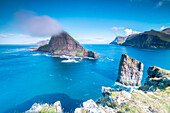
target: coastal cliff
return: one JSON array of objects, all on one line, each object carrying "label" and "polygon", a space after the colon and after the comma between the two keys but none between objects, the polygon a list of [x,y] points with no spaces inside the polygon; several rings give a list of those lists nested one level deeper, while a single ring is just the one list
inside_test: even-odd
[{"label": "coastal cliff", "polygon": [[52,36],[50,40],[49,44],[44,45],[39,47],[37,50],[37,51],[48,52],[52,54],[53,55],[65,55],[72,56],[87,57],[91,57],[96,59],[100,57],[95,52],[89,51],[81,46],[80,43],[73,38],[66,32],[63,31],[63,32],[58,35]]},{"label": "coastal cliff", "polygon": [[125,38],[126,37],[116,37],[116,39],[112,42],[109,44],[118,44],[124,46],[128,46],[142,48],[157,48],[166,49],[170,49],[170,28],[167,28],[161,31],[157,31],[153,30],[147,31],[143,33],[129,35],[129,36]]},{"label": "coastal cliff", "polygon": [[117,36],[114,41],[113,41],[109,44],[119,44],[117,45],[124,43],[126,41],[127,37],[121,36]]},{"label": "coastal cliff", "polygon": [[141,85],[141,82],[143,73],[142,70],[143,72],[143,67],[144,67],[143,63],[140,62],[135,59],[128,56],[129,55],[122,54],[119,66],[119,69],[117,81],[121,83],[126,85],[139,86]]},{"label": "coastal cliff", "polygon": [[168,31],[169,29],[161,31],[157,31],[153,30],[142,33],[136,35],[128,36],[127,40],[121,45],[125,46],[129,46],[143,48],[155,48],[170,49],[170,34],[168,32],[170,31]]}]

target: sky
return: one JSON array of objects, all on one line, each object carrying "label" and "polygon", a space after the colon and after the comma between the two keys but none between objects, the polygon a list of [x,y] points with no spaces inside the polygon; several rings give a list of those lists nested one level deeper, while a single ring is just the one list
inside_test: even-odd
[{"label": "sky", "polygon": [[128,35],[142,32],[152,30],[150,29],[158,30],[162,30],[166,28],[170,27],[170,0],[0,0],[0,44],[32,44],[42,40],[50,39],[51,35],[56,35],[63,31],[63,30],[67,32],[78,41],[82,44],[106,44],[111,42],[117,35],[124,36],[128,36]]}]

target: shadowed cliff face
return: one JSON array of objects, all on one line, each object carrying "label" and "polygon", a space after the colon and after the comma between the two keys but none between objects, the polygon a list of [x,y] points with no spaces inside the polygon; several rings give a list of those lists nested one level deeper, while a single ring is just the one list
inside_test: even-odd
[{"label": "shadowed cliff face", "polygon": [[89,51],[81,46],[78,42],[67,33],[66,32],[62,32],[61,34],[54,36],[52,36],[50,41],[49,44],[39,47],[37,50],[40,51],[48,52],[54,55],[63,55],[76,56],[87,57],[98,58],[97,53],[90,51]]},{"label": "shadowed cliff face", "polygon": [[121,45],[125,46],[129,46],[143,48],[165,48],[170,49],[170,38],[169,29],[166,30],[166,29],[162,31],[156,31],[152,30],[147,32],[141,33],[136,35],[128,36],[127,40]]}]

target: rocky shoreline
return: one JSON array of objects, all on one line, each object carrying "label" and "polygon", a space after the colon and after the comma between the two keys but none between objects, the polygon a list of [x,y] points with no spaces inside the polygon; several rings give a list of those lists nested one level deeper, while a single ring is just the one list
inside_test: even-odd
[{"label": "rocky shoreline", "polygon": [[[75,109],[74,113],[123,113],[127,112],[132,113],[130,112],[139,113],[137,112],[144,113],[152,113],[157,112],[166,113],[170,112],[169,108],[170,102],[170,98],[169,100],[170,94],[170,70],[167,70],[154,66],[149,67],[147,71],[148,75],[149,75],[145,82],[144,86],[140,86],[141,79],[143,67],[143,64],[135,59],[132,58],[124,54],[123,53],[120,63],[119,67],[119,71],[118,82],[121,81],[122,85],[118,85],[118,88],[104,87],[103,85],[102,89],[101,94],[102,92],[103,97],[101,97],[95,101],[91,99],[84,102],[83,102],[81,107]],[[53,113],[62,113],[64,112],[61,107],[61,103],[58,101],[53,104],[54,105],[44,104],[39,104],[35,103],[26,113],[42,113],[46,112]],[[129,83],[130,81],[134,81],[134,83],[127,84],[127,82]],[[139,88],[134,87],[139,85]],[[120,75],[123,74],[125,75]],[[124,77],[119,77],[122,76]],[[136,78],[138,79],[133,79]],[[123,80],[125,79],[126,81]]]}]

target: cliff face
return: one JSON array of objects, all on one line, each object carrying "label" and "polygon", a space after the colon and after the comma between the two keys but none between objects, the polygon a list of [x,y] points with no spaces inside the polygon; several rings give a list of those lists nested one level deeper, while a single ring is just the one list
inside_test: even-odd
[{"label": "cliff face", "polygon": [[63,55],[76,56],[87,57],[98,58],[98,57],[97,53],[90,51],[89,51],[81,46],[80,44],[67,33],[66,32],[62,32],[60,35],[52,36],[50,41],[49,44],[39,47],[37,51],[41,51],[48,52],[54,55]]},{"label": "cliff face", "polygon": [[125,42],[127,38],[128,37],[118,36],[117,36],[114,41],[113,41],[109,44],[121,44]]},{"label": "cliff face", "polygon": [[155,31],[153,30],[146,32],[135,35],[129,36],[128,37],[124,43],[121,45],[125,46],[129,46],[143,48],[165,48],[170,49],[170,38],[169,29],[161,31]]},{"label": "cliff face", "polygon": [[142,70],[143,72],[143,67],[144,67],[143,63],[140,62],[135,59],[132,58],[127,55],[123,54],[122,54],[119,66],[119,69],[117,81],[123,84],[127,85],[136,86],[140,86],[141,84],[142,77],[143,73]]}]

